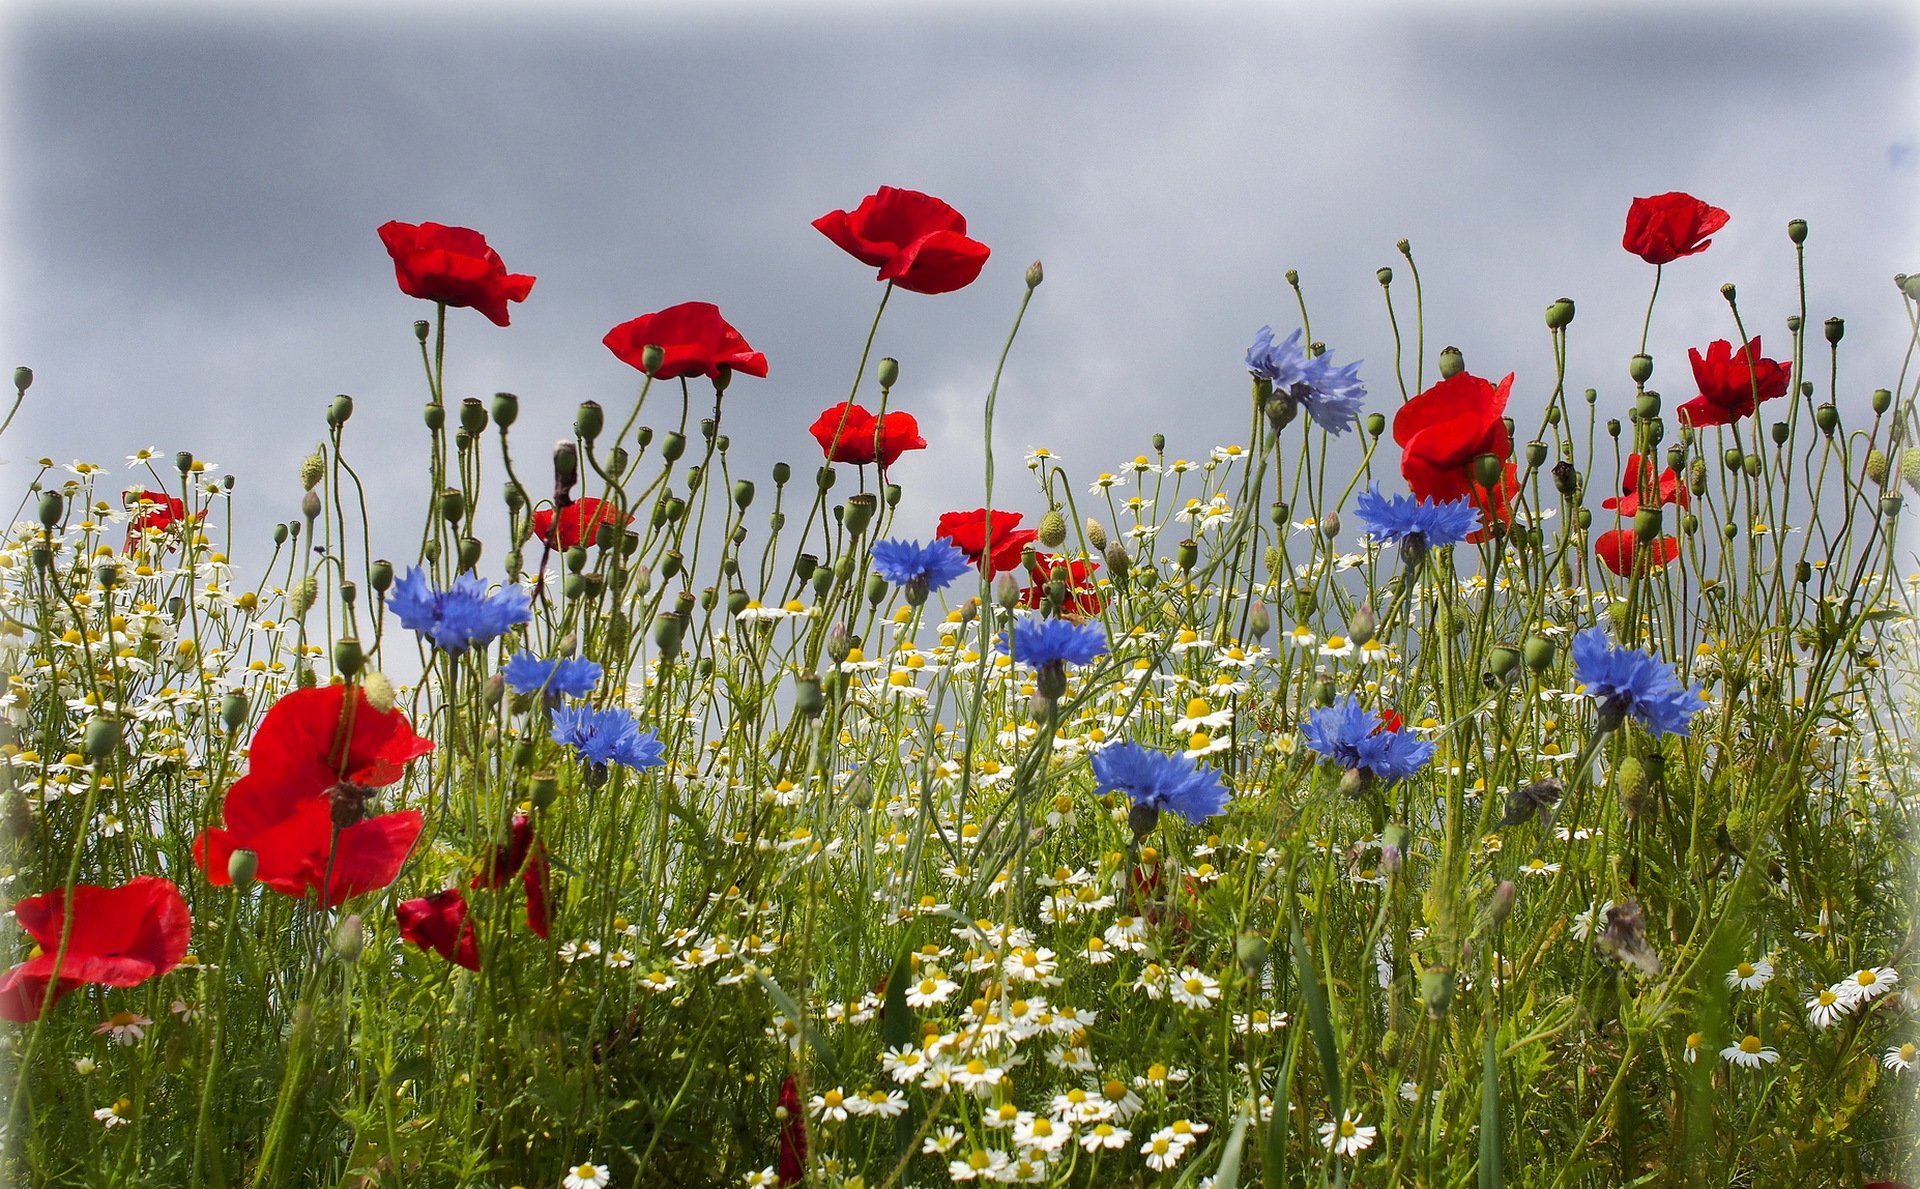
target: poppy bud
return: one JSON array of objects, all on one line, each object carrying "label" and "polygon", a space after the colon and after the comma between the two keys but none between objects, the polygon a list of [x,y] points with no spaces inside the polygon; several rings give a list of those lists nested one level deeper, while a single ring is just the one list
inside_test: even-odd
[{"label": "poppy bud", "polygon": [[302,515],[310,527],[319,516],[322,510],[322,502],[316,491],[308,490],[304,495],[302,501]]},{"label": "poppy bud", "polygon": [[1563,329],[1572,322],[1575,312],[1575,306],[1572,298],[1560,298],[1551,303],[1546,309],[1545,317],[1546,323],[1550,329],[1557,330]]},{"label": "poppy bud", "polygon": [[1512,880],[1503,880],[1496,888],[1490,904],[1490,918],[1493,924],[1497,926],[1504,923],[1510,914],[1517,896],[1517,887]]},{"label": "poppy bud", "polygon": [[1271,628],[1271,614],[1263,600],[1255,599],[1249,610],[1248,629],[1255,640],[1263,639]]},{"label": "poppy bud", "polygon": [[1108,540],[1104,526],[1096,518],[1088,517],[1086,521],[1086,539],[1095,552],[1103,552],[1107,546]]},{"label": "poppy bud", "polygon": [[1451,378],[1465,371],[1464,357],[1459,348],[1452,346],[1446,346],[1441,352],[1438,359],[1439,372],[1443,379]]},{"label": "poppy bud", "polygon": [[1875,389],[1871,396],[1871,407],[1876,415],[1884,415],[1891,406],[1892,394],[1888,389]]},{"label": "poppy bud", "polygon": [[846,502],[843,517],[844,526],[850,535],[857,537],[863,533],[870,523],[877,507],[877,500],[874,494],[869,492],[862,492],[849,497]]},{"label": "poppy bud", "polygon": [[106,760],[119,747],[122,737],[122,724],[115,718],[100,717],[92,719],[88,724],[83,739],[83,753],[89,761],[97,763]]},{"label": "poppy bud", "polygon": [[1372,641],[1377,633],[1378,623],[1370,604],[1363,604],[1359,610],[1349,619],[1347,636],[1355,646],[1363,646]]},{"label": "poppy bud", "polygon": [[1038,526],[1038,538],[1041,543],[1049,548],[1057,548],[1066,541],[1067,529],[1064,516],[1057,507],[1051,507],[1042,517]]},{"label": "poppy bud", "polygon": [[1651,377],[1653,369],[1653,361],[1651,356],[1642,353],[1634,355],[1630,360],[1629,371],[1630,378],[1637,384],[1644,384]]},{"label": "poppy bud", "polygon": [[834,571],[826,568],[822,568],[815,571],[811,584],[816,596],[823,597],[830,591],[834,583]]},{"label": "poppy bud", "polygon": [[304,616],[310,610],[317,600],[319,587],[317,575],[308,574],[299,581],[289,593],[288,600],[290,610],[294,618]]},{"label": "poppy bud", "polygon": [[1041,261],[1035,260],[1027,268],[1025,274],[1025,285],[1030,290],[1036,289],[1042,283],[1044,275]]},{"label": "poppy bud", "polygon": [[994,603],[1003,610],[1009,612],[1020,602],[1020,592],[1010,573],[1002,573],[996,581],[994,588]]},{"label": "poppy bud", "polygon": [[1920,494],[1920,448],[1910,447],[1902,452],[1899,469],[1901,478],[1909,488]]},{"label": "poppy bud", "polygon": [[641,371],[651,379],[655,377],[664,360],[664,350],[659,344],[645,344],[641,352]]},{"label": "poppy bud", "polygon": [[13,379],[17,393],[23,394],[29,389],[33,381],[33,373],[30,367],[21,366],[14,368]]},{"label": "poppy bud", "polygon": [[393,710],[397,700],[397,693],[391,681],[382,673],[376,670],[367,670],[361,680],[361,688],[369,704],[383,713]]},{"label": "poppy bud", "polygon": [[1878,486],[1885,488],[1889,473],[1889,462],[1886,454],[1877,448],[1868,450],[1865,461],[1865,476]]},{"label": "poppy bud", "polygon": [[887,483],[884,488],[883,495],[886,506],[891,509],[897,507],[903,495],[903,489],[898,483]]},{"label": "poppy bud", "polygon": [[1121,541],[1116,540],[1110,543],[1105,552],[1105,557],[1109,570],[1116,578],[1124,580],[1130,572],[1133,560]]},{"label": "poppy bud", "polygon": [[1548,405],[1545,418],[1547,424],[1551,426],[1559,424],[1562,418],[1561,406],[1557,404]]},{"label": "poppy bud", "polygon": [[1340,794],[1350,799],[1357,799],[1365,795],[1374,783],[1374,776],[1370,769],[1356,768],[1348,768],[1343,774],[1337,787]]},{"label": "poppy bud", "polygon": [[1824,334],[1827,342],[1831,345],[1837,345],[1844,336],[1845,327],[1844,320],[1839,317],[1830,317],[1824,321]]},{"label": "poppy bud", "polygon": [[57,526],[64,515],[65,503],[63,496],[57,491],[46,491],[41,494],[38,504],[38,519],[43,527],[50,530]]},{"label": "poppy bud", "polygon": [[1384,433],[1386,426],[1386,420],[1383,414],[1375,413],[1369,413],[1366,419],[1366,427],[1370,436],[1378,438]]},{"label": "poppy bud", "polygon": [[230,881],[236,888],[243,889],[252,882],[257,872],[259,860],[256,852],[247,848],[238,848],[230,853],[227,869]]},{"label": "poppy bud", "polygon": [[364,948],[365,941],[362,917],[358,914],[349,914],[341,919],[333,934],[333,948],[335,953],[342,961],[350,963],[356,961]]},{"label": "poppy bud", "polygon": [[359,673],[364,664],[365,655],[357,638],[350,636],[344,636],[333,645],[332,653],[335,669],[341,676],[350,680]]},{"label": "poppy bud", "polygon": [[1419,990],[1421,1002],[1426,1006],[1431,1016],[1437,1019],[1443,1017],[1449,1009],[1454,996],[1455,974],[1451,969],[1444,967],[1432,967],[1422,972],[1419,979]]}]

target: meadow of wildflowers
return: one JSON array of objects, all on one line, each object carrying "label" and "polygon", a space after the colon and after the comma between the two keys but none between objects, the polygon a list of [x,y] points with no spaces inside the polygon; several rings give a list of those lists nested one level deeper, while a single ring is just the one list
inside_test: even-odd
[{"label": "meadow of wildflowers", "polygon": [[[422,448],[435,492],[404,559],[372,557],[371,525],[400,515],[353,465],[357,438],[401,433],[401,413],[332,400],[270,545],[232,539],[236,473],[148,450],[119,467],[41,462],[0,551],[0,885],[5,897],[3,1174],[25,1185],[930,1186],[967,1182],[1095,1186],[1866,1186],[1911,1176],[1920,1060],[1910,625],[1920,560],[1898,546],[1905,490],[1920,490],[1919,380],[1906,359],[1844,360],[1841,320],[1743,308],[1696,267],[1728,212],[1670,193],[1631,202],[1624,235],[1656,299],[1716,308],[1725,339],[1620,345],[1621,375],[1566,376],[1574,302],[1546,307],[1557,373],[1522,376],[1448,348],[1427,357],[1420,295],[1381,269],[1382,340],[1326,348],[1295,276],[1297,326],[1249,324],[1247,431],[1236,444],[1142,441],[1137,456],[1083,471],[1069,442],[1010,461],[995,399],[1043,273],[1032,265],[980,412],[987,462],[968,507],[909,523],[891,467],[929,443],[911,412],[909,369],[871,357],[771,478],[729,468],[729,402],[774,366],[714,305],[689,301],[613,327],[604,344],[636,371],[637,397],[579,406],[572,436],[547,452],[512,438],[520,401],[459,370],[462,338],[501,334],[539,288],[470,229],[395,222],[378,229],[403,292],[432,304],[415,327],[426,383]],[[886,187],[813,226],[877,276],[875,329],[897,291],[937,296],[975,283],[990,250],[940,198]],[[1901,278],[1886,312],[1920,328],[1920,278]],[[1778,267],[1805,270],[1807,225],[1791,222]],[[827,248],[819,283],[861,283]]]}]

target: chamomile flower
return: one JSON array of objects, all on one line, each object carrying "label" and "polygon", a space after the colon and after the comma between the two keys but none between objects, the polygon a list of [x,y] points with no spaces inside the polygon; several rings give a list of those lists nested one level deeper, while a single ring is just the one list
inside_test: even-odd
[{"label": "chamomile flower", "polygon": [[145,1029],[154,1022],[149,1018],[134,1012],[123,1010],[115,1013],[93,1030],[96,1036],[107,1036],[112,1043],[123,1045],[132,1045],[144,1039]]},{"label": "chamomile flower", "polygon": [[589,1161],[580,1163],[569,1170],[562,1182],[564,1189],[604,1189],[610,1182],[610,1169],[606,1166],[593,1164]]},{"label": "chamomile flower", "polygon": [[1756,1069],[1779,1060],[1778,1051],[1764,1045],[1758,1036],[1749,1033],[1736,1044],[1721,1049],[1722,1058],[1742,1067]]},{"label": "chamomile flower", "polygon": [[1774,966],[1768,958],[1763,957],[1754,962],[1741,961],[1725,975],[1728,989],[1755,990],[1761,989],[1774,976]]},{"label": "chamomile flower", "polygon": [[107,1107],[96,1109],[93,1113],[93,1117],[102,1123],[105,1128],[110,1130],[114,1127],[128,1125],[133,1121],[129,1116],[131,1109],[131,1101],[123,1097]]},{"label": "chamomile flower", "polygon": [[1854,1002],[1833,986],[1820,989],[1805,1005],[1811,1023],[1819,1030],[1831,1027],[1852,1010]]},{"label": "chamomile flower", "polygon": [[1177,1004],[1193,1009],[1205,1009],[1217,1002],[1220,996],[1220,983],[1192,966],[1187,966],[1168,982],[1168,993]]},{"label": "chamomile flower", "polygon": [[1882,1058],[1882,1064],[1887,1070],[1903,1073],[1911,1071],[1920,1059],[1920,1047],[1911,1041],[1887,1050]]},{"label": "chamomile flower", "polygon": [[1372,1145],[1377,1135],[1377,1128],[1362,1123],[1362,1114],[1347,1110],[1338,1121],[1331,1121],[1321,1124],[1318,1130],[1322,1143],[1337,1156],[1349,1157],[1356,1156]]},{"label": "chamomile flower", "polygon": [[1855,1003],[1869,1002],[1892,990],[1899,980],[1899,973],[1892,968],[1884,967],[1862,968],[1836,985]]}]

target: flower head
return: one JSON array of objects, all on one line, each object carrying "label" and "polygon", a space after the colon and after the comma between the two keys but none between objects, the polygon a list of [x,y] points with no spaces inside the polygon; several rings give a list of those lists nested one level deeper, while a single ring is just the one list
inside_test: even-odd
[{"label": "flower head", "polygon": [[862,263],[879,268],[878,279],[917,293],[938,294],[960,289],[976,280],[991,252],[987,245],[966,237],[966,218],[944,201],[918,191],[884,187],[863,199],[853,211],[833,210],[813,221],[813,226]]},{"label": "flower head", "polygon": [[427,897],[400,902],[395,905],[396,920],[403,938],[467,969],[477,971],[480,967],[475,926],[470,918],[466,900],[458,888],[450,888]]},{"label": "flower head", "polygon": [[1022,513],[982,508],[969,512],[948,512],[938,519],[936,535],[951,540],[987,577],[1017,567],[1027,546],[1037,538],[1037,529],[1018,529]]},{"label": "flower head", "polygon": [[587,1161],[570,1168],[563,1180],[563,1189],[604,1189],[610,1183],[610,1171],[607,1166],[597,1165]]},{"label": "flower head", "polygon": [[1649,542],[1642,543],[1633,529],[1614,529],[1595,537],[1595,556],[1613,573],[1622,577],[1649,572],[1652,567],[1668,565],[1678,558],[1680,551],[1678,539],[1670,535],[1661,536]]},{"label": "flower head", "polygon": [[518,693],[542,692],[547,698],[583,697],[592,691],[602,677],[602,667],[594,661],[580,657],[562,657],[550,661],[541,659],[528,651],[522,651],[509,658],[502,670],[505,683]]},{"label": "flower head", "polygon": [[1717,340],[1710,344],[1704,357],[1697,349],[1689,348],[1689,356],[1700,395],[1679,405],[1678,412],[1688,424],[1698,427],[1732,424],[1741,418],[1754,414],[1758,403],[1785,396],[1791,377],[1791,365],[1761,357],[1761,337],[1756,336],[1738,351],[1729,340]]},{"label": "flower head", "polygon": [[[1616,510],[1621,517],[1631,518],[1640,510],[1642,499],[1642,485],[1647,479],[1646,471],[1651,469],[1640,453],[1629,453],[1621,483],[1621,495],[1603,500],[1602,507],[1609,510]],[[1651,485],[1652,494],[1656,496],[1656,507],[1675,503],[1684,508],[1690,506],[1691,495],[1671,466],[1662,470]]]},{"label": "flower head", "polygon": [[1727,212],[1685,193],[1671,192],[1655,196],[1632,199],[1627,217],[1622,247],[1649,263],[1661,265],[1704,250],[1711,244],[1710,236],[1726,225],[1730,217]]},{"label": "flower head", "polygon": [[1377,540],[1419,550],[1452,545],[1467,540],[1482,524],[1482,514],[1467,497],[1444,502],[1407,496],[1384,496],[1375,481],[1356,500],[1356,513],[1367,523],[1369,535]]},{"label": "flower head", "polygon": [[1308,748],[1350,770],[1359,770],[1389,783],[1410,777],[1431,760],[1436,745],[1405,732],[1386,730],[1383,717],[1362,707],[1356,697],[1346,693],[1329,706],[1313,709],[1302,729]]},{"label": "flower head", "polygon": [[[1403,450],[1401,472],[1414,496],[1444,503],[1467,497],[1490,518],[1505,522],[1511,518],[1510,502],[1519,490],[1516,470],[1511,462],[1512,440],[1503,418],[1514,380],[1511,373],[1497,385],[1464,371],[1444,379],[1404,404],[1393,419],[1393,439]],[[1489,454],[1500,463],[1500,472],[1489,484],[1476,473],[1481,457]],[[1468,537],[1469,542],[1483,538],[1484,528]]]},{"label": "flower head", "polygon": [[1246,364],[1251,374],[1272,381],[1276,395],[1303,404],[1321,427],[1338,436],[1355,424],[1367,392],[1357,377],[1359,361],[1335,368],[1329,355],[1309,356],[1302,345],[1303,332],[1296,330],[1282,342],[1275,343],[1271,326],[1261,327],[1247,353]]},{"label": "flower head", "polygon": [[1097,624],[1077,624],[1067,620],[1024,617],[1014,623],[1010,639],[1003,633],[997,642],[1000,651],[1012,657],[1015,661],[1038,668],[1054,662],[1084,666],[1108,651],[1105,630]]},{"label": "flower head", "polygon": [[69,897],[64,887],[18,900],[13,909],[18,924],[37,944],[38,954],[0,975],[0,1019],[21,1023],[38,1020],[44,1008],[84,983],[128,988],[173,969],[187,953],[192,921],[180,891],[172,881],[156,876],[140,876],[115,887],[75,884]]},{"label": "flower head", "polygon": [[507,273],[502,259],[478,231],[428,222],[415,225],[392,221],[381,226],[377,232],[393,260],[399,287],[406,295],[451,306],[476,309],[499,327],[509,325],[508,302],[524,302],[536,280],[533,276]]},{"label": "flower head", "polygon": [[664,745],[652,731],[642,731],[631,712],[618,707],[599,710],[584,706],[562,708],[554,713],[552,735],[554,741],[574,747],[584,762],[595,765],[617,764],[637,771],[664,764]]},{"label": "flower head", "polygon": [[920,434],[916,420],[909,413],[894,411],[885,413],[878,418],[857,403],[844,402],[823,411],[810,430],[828,460],[863,465],[878,462],[883,468],[892,466],[905,451],[926,449],[927,442]]},{"label": "flower head", "polygon": [[705,302],[687,302],[622,323],[608,332],[602,341],[621,361],[645,371],[644,354],[648,345],[661,347],[662,358],[652,377],[661,380],[699,375],[717,381],[724,370],[762,378],[769,373],[765,354],[753,350],[738,330],[725,321],[716,305]]},{"label": "flower head", "polygon": [[546,889],[550,866],[544,845],[536,843],[532,819],[528,815],[518,814],[513,819],[507,844],[494,846],[469,884],[470,888],[498,889],[517,873],[521,879],[526,896],[526,918],[530,931],[543,939],[550,935],[550,916]]},{"label": "flower head", "polygon": [[1610,726],[1629,714],[1653,734],[1688,735],[1691,717],[1702,707],[1700,686],[1683,686],[1668,665],[1639,650],[1612,647],[1604,629],[1595,626],[1577,634],[1571,649],[1577,679],[1585,686],[1585,692],[1600,702],[1602,722]]},{"label": "flower head", "polygon": [[515,584],[491,594],[483,580],[472,574],[458,576],[446,591],[433,590],[423,569],[415,566],[395,584],[387,603],[403,626],[423,635],[444,652],[458,654],[477,644],[482,646],[532,617],[529,592]]},{"label": "flower head", "polygon": [[1318,1130],[1322,1143],[1338,1156],[1356,1156],[1371,1146],[1377,1135],[1377,1127],[1362,1124],[1362,1115],[1352,1111],[1345,1111],[1340,1120],[1321,1124]]},{"label": "flower head", "polygon": [[600,526],[607,525],[620,529],[633,522],[633,516],[622,512],[615,504],[592,497],[586,497],[571,502],[557,512],[547,507],[532,513],[531,522],[533,538],[555,549],[566,549],[578,546],[594,546],[598,544]]},{"label": "flower head", "polygon": [[1193,825],[1224,812],[1230,797],[1216,769],[1199,767],[1194,760],[1128,742],[1106,747],[1094,754],[1091,761],[1099,792],[1118,791],[1126,795],[1136,815],[1145,816],[1144,811],[1170,811]]},{"label": "flower head", "polygon": [[913,596],[917,592],[921,601],[929,591],[943,589],[972,567],[965,554],[949,539],[937,537],[924,546],[914,541],[886,540],[876,542],[872,548],[873,570],[890,583],[908,588],[910,602],[918,601]]}]

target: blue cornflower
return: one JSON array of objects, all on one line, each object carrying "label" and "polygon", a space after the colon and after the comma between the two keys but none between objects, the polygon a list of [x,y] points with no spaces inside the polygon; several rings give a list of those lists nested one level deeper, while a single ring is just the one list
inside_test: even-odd
[{"label": "blue cornflower", "polygon": [[1599,701],[1601,729],[1610,730],[1629,714],[1653,734],[1689,735],[1691,718],[1703,707],[1700,685],[1683,686],[1669,666],[1641,650],[1612,647],[1604,629],[1593,626],[1576,635],[1571,649],[1576,679],[1584,685],[1584,692]]},{"label": "blue cornflower", "polygon": [[997,640],[999,651],[1009,655],[1016,661],[1038,668],[1051,664],[1068,663],[1078,666],[1087,664],[1109,651],[1104,629],[1096,623],[1077,624],[1069,620],[1056,618],[1022,617],[1013,624],[1011,644],[1004,632]]},{"label": "blue cornflower", "polygon": [[483,645],[530,619],[530,596],[524,588],[512,584],[495,593],[489,593],[486,583],[475,575],[461,575],[447,591],[433,590],[424,571],[416,566],[395,583],[387,604],[403,626],[422,635],[447,653],[462,653],[475,644]]},{"label": "blue cornflower", "polygon": [[873,570],[890,583],[904,587],[907,602],[916,606],[924,602],[930,591],[942,589],[973,568],[966,555],[948,538],[936,537],[927,545],[907,541],[887,540],[876,542],[872,548]]},{"label": "blue cornflower", "polygon": [[[1272,382],[1277,399],[1303,404],[1319,425],[1333,435],[1340,435],[1355,424],[1367,394],[1357,375],[1360,361],[1336,367],[1328,354],[1310,356],[1302,344],[1303,333],[1297,330],[1280,343],[1275,343],[1271,326],[1262,326],[1246,355],[1246,365],[1252,374]],[[1275,424],[1282,425],[1292,417],[1287,412]]]},{"label": "blue cornflower", "polygon": [[1389,783],[1410,777],[1429,762],[1436,750],[1433,743],[1404,732],[1385,729],[1385,722],[1377,713],[1363,708],[1354,695],[1343,695],[1330,706],[1314,709],[1301,729],[1309,749],[1352,771],[1360,771]]},{"label": "blue cornflower", "polygon": [[517,692],[524,693],[539,691],[549,698],[582,697],[592,691],[602,677],[602,666],[586,658],[564,657],[549,661],[540,659],[530,652],[522,651],[511,657],[503,668],[503,677],[507,685]]},{"label": "blue cornflower", "polygon": [[1216,770],[1199,768],[1194,761],[1181,755],[1149,749],[1133,742],[1104,747],[1091,758],[1100,793],[1111,789],[1126,794],[1131,806],[1130,821],[1137,835],[1142,836],[1152,829],[1161,810],[1170,811],[1194,825],[1224,812],[1230,797]]},{"label": "blue cornflower", "polygon": [[614,763],[637,770],[659,766],[664,763],[664,745],[653,731],[641,731],[631,712],[618,707],[599,710],[586,706],[562,707],[553,714],[553,741],[574,747],[583,761],[595,765]]},{"label": "blue cornflower", "polygon": [[1356,512],[1367,524],[1370,537],[1385,543],[1398,543],[1403,550],[1415,555],[1423,554],[1425,549],[1461,543],[1481,527],[1482,515],[1468,496],[1444,503],[1407,496],[1384,496],[1375,481],[1356,500]]}]

